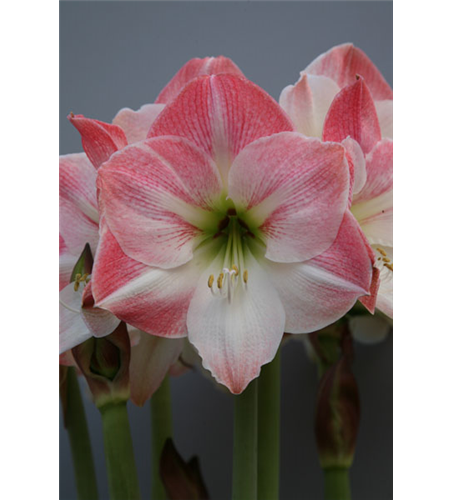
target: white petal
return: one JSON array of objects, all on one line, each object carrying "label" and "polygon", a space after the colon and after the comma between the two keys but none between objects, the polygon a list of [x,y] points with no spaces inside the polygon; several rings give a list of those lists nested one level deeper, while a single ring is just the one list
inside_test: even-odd
[{"label": "white petal", "polygon": [[375,105],[380,126],[382,138],[393,138],[393,100],[384,100],[382,101],[376,101]]},{"label": "white petal", "polygon": [[248,250],[245,260],[248,273],[248,282],[246,287],[242,281],[238,282],[230,300],[225,296],[214,296],[207,285],[209,274],[217,275],[222,266],[222,259],[218,258],[201,278],[189,308],[187,321],[189,340],[194,344],[203,360],[203,366],[210,371],[218,382],[227,386],[232,393],[239,394],[245,389],[249,382],[259,375],[261,366],[274,358],[281,341],[284,329],[285,315],[281,302],[267,275]]}]

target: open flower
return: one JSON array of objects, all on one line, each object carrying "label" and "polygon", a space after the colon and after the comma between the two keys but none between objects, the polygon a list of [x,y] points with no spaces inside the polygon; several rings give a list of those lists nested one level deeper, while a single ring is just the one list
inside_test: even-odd
[{"label": "open flower", "polygon": [[[126,108],[119,111],[111,124],[71,114],[68,118],[80,133],[85,153],[72,154],[60,156],[60,364],[75,364],[70,350],[93,336],[99,338],[109,335],[118,327],[120,320],[108,311],[95,305],[91,291],[92,283],[92,260],[96,253],[99,236],[99,217],[96,193],[97,168],[114,153],[128,145],[146,138],[147,132],[155,119],[165,106],[194,76],[219,72],[242,73],[231,60],[220,56],[190,60],[180,69],[159,95],[155,104],[145,104],[137,111]],[[137,405],[142,405],[158,387],[171,366],[176,363],[183,346],[182,340],[172,340],[151,336],[132,328],[132,348],[130,372],[131,388],[131,398]],[[90,261],[87,268],[77,275],[73,271],[75,266],[88,252]]]},{"label": "open flower", "polygon": [[[392,90],[376,67],[362,51],[349,43],[334,48],[320,56],[303,71],[298,82],[284,89],[280,98],[280,104],[294,121],[298,131],[306,135],[343,143],[353,156],[354,170],[354,183],[351,201],[351,211],[359,223],[375,255],[375,266],[380,281],[376,303],[377,308],[392,318],[392,275],[393,271],[392,252],[392,217],[393,213],[392,192]],[[373,312],[375,300],[366,298],[361,301]]]},{"label": "open flower", "polygon": [[93,291],[97,303],[131,325],[155,335],[178,338],[187,335],[199,352],[207,369],[234,393],[241,393],[250,381],[259,375],[261,365],[273,359],[284,332],[303,333],[318,329],[338,319],[353,306],[358,297],[370,294],[372,261],[358,225],[347,209],[350,185],[349,163],[342,145],[307,138],[293,131],[293,126],[276,102],[256,85],[240,77],[225,75],[200,77],[186,85],[180,93],[160,114],[149,131],[148,139],[117,152],[99,168],[98,182],[101,219],[100,241],[93,273]]}]

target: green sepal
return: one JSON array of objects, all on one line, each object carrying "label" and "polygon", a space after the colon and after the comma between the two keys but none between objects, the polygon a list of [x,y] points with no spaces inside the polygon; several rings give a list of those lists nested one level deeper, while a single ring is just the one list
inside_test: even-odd
[{"label": "green sepal", "polygon": [[81,254],[74,267],[70,278],[70,282],[76,281],[77,274],[83,275],[86,274],[91,274],[93,266],[93,258],[90,246],[87,242]]}]

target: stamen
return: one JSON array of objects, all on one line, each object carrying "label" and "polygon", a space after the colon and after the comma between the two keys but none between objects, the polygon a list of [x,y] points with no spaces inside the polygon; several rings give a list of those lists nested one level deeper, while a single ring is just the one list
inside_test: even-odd
[{"label": "stamen", "polygon": [[87,273],[83,274],[83,276],[79,273],[77,273],[75,277],[74,287],[74,291],[78,291],[80,284],[84,282],[86,285],[89,281],[89,274]]},{"label": "stamen", "polygon": [[232,270],[236,272],[234,273],[237,275],[239,275],[239,271],[237,266],[235,264],[232,266]]},{"label": "stamen", "polygon": [[210,275],[208,279],[208,287],[211,288],[212,288],[214,280],[214,275]]},{"label": "stamen", "polygon": [[246,285],[248,281],[248,271],[246,268],[243,273],[243,281]]},{"label": "stamen", "polygon": [[223,284],[224,274],[222,273],[221,272],[217,280],[217,285],[220,290],[222,289]]},{"label": "stamen", "polygon": [[383,262],[389,263],[390,261],[390,259],[386,257],[385,257],[381,260],[383,260]]},{"label": "stamen", "polygon": [[382,249],[378,247],[377,246],[377,251],[380,252],[385,258],[387,255],[387,253]]},{"label": "stamen", "polygon": [[391,270],[392,272],[393,270],[393,264],[391,264],[385,263],[384,266]]}]

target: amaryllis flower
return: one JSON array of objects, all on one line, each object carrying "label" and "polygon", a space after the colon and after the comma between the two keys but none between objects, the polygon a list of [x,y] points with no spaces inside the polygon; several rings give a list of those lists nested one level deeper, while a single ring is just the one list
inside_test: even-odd
[{"label": "amaryllis flower", "polygon": [[[392,275],[393,271],[392,252],[392,217],[393,213],[392,190],[392,135],[392,91],[378,70],[363,52],[348,43],[334,48],[320,56],[303,71],[298,84],[284,88],[279,102],[297,124],[297,130],[307,135],[320,137],[325,141],[344,142],[354,154],[354,181],[351,211],[358,221],[374,252],[380,282],[376,306],[392,318]],[[360,148],[350,148],[358,143]]]},{"label": "amaryllis flower", "polygon": [[[95,256],[99,237],[99,218],[96,194],[96,169],[115,152],[130,144],[145,139],[150,126],[169,100],[175,97],[187,82],[199,75],[220,72],[242,73],[232,61],[224,57],[192,59],[181,68],[159,95],[155,104],[145,104],[137,111],[126,108],[119,111],[111,124],[87,118],[82,115],[70,115],[69,120],[80,132],[85,153],[65,155],[60,158],[60,364],[74,364],[70,349],[92,337],[103,337],[113,332],[121,321],[108,311],[95,305],[91,290],[91,263],[89,272],[80,275],[71,282],[74,266],[85,248],[89,250],[91,259]],[[170,367],[178,360],[182,347],[182,341],[153,337],[132,328],[133,335],[130,373],[131,385],[131,399],[141,406],[159,386]]]},{"label": "amaryllis flower", "polygon": [[273,359],[284,332],[301,333],[316,330],[338,319],[353,306],[358,297],[370,294],[372,259],[358,225],[347,209],[350,185],[350,167],[344,146],[307,138],[293,131],[293,125],[276,102],[256,85],[240,77],[224,74],[197,78],[188,84],[160,114],[149,131],[148,139],[118,151],[99,168],[98,183],[101,218],[100,241],[93,272],[93,290],[96,303],[131,325],[155,335],[176,338],[188,336],[201,355],[205,367],[234,393],[240,393],[259,373],[261,365]]}]

